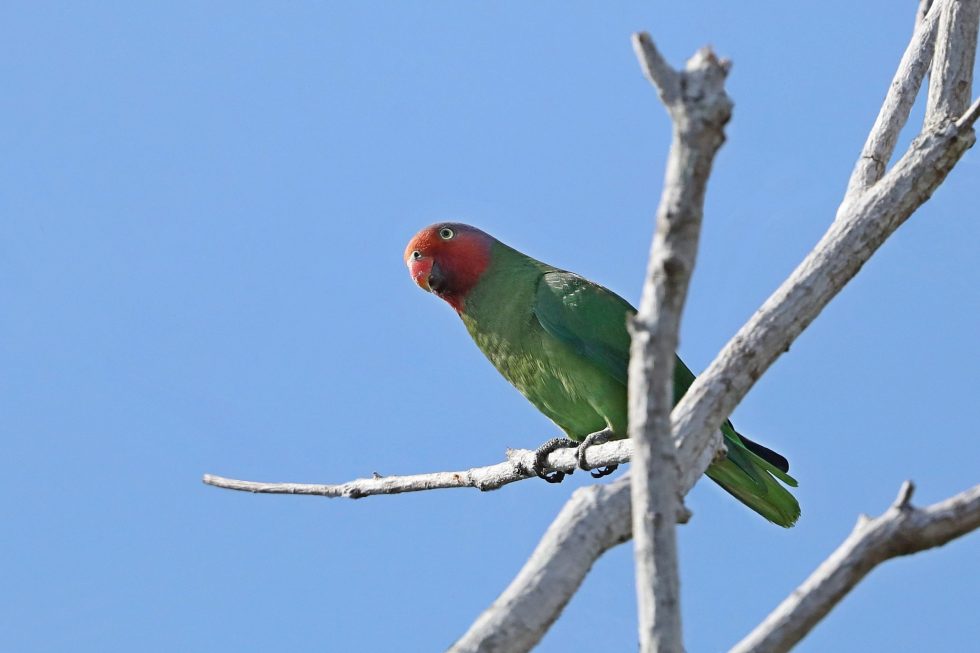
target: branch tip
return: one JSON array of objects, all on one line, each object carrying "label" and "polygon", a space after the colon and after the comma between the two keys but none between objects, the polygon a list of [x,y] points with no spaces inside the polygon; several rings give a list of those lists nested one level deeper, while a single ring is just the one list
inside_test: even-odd
[{"label": "branch tip", "polygon": [[894,502],[893,507],[900,510],[905,510],[910,508],[910,502],[915,490],[915,484],[910,480],[904,481]]},{"label": "branch tip", "polygon": [[726,77],[732,65],[732,60],[725,58],[719,58],[710,45],[701,48],[688,60],[685,66],[685,71],[692,71],[705,68],[718,68]]},{"label": "branch tip", "polygon": [[679,500],[676,523],[681,524],[687,524],[693,516],[693,512],[685,505],[682,497]]},{"label": "branch tip", "polygon": [[659,52],[650,36],[647,32],[635,32],[631,39],[634,51],[645,76],[657,89],[663,102],[669,106],[679,100],[680,92],[679,74],[671,67]]}]

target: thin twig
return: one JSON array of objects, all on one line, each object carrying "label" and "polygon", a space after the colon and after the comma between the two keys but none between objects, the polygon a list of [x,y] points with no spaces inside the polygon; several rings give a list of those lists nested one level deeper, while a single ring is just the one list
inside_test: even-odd
[{"label": "thin twig", "polygon": [[980,117],[980,98],[977,98],[973,103],[955,123],[956,129],[961,131],[968,128],[977,122]]},{"label": "thin twig", "polygon": [[925,508],[916,508],[909,504],[914,486],[907,480],[890,508],[879,517],[872,519],[861,517],[846,540],[754,630],[733,648],[729,653],[781,653],[789,650],[814,628],[874,567],[891,558],[911,554],[945,544],[980,527],[980,485]]}]

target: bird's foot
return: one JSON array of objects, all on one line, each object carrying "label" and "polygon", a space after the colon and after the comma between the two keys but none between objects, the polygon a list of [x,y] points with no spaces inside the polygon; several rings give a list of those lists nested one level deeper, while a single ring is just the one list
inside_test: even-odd
[{"label": "bird's foot", "polygon": [[546,473],[547,465],[547,458],[550,453],[562,448],[576,447],[577,443],[567,438],[553,438],[540,446],[534,451],[535,458],[532,470],[538,477],[550,483],[561,483],[567,473],[557,470],[552,470]]},{"label": "bird's foot", "polygon": [[607,432],[603,431],[590,434],[579,444],[575,452],[576,458],[579,468],[590,472],[591,477],[598,479],[611,474],[618,469],[618,464],[609,465],[599,468],[591,468],[586,464],[585,453],[588,448],[594,445],[602,444],[609,441],[609,437]]}]

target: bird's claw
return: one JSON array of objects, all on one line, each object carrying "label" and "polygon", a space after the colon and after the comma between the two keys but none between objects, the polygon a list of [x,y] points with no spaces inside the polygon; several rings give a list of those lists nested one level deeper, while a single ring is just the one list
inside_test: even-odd
[{"label": "bird's claw", "polygon": [[578,467],[589,472],[592,477],[596,479],[609,475],[618,469],[619,465],[614,464],[598,468],[590,468],[585,461],[585,452],[590,446],[607,442],[609,437],[607,432],[599,432],[588,435],[580,444],[567,438],[553,438],[536,449],[532,471],[537,476],[550,483],[558,483],[562,482],[567,473],[559,470],[546,471],[548,467],[547,461],[548,455],[560,448],[576,448],[575,455]]},{"label": "bird's claw", "polygon": [[579,444],[575,454],[579,468],[588,471],[593,478],[598,479],[611,474],[617,470],[619,465],[615,464],[610,465],[599,468],[591,468],[586,464],[585,454],[586,450],[590,447],[597,444],[602,444],[610,440],[606,432],[597,432],[589,435]]},{"label": "bird's claw", "polygon": [[611,474],[617,470],[619,466],[618,464],[614,464],[606,466],[599,468],[594,468],[589,470],[592,478],[598,479]]},{"label": "bird's claw", "polygon": [[561,483],[564,479],[567,473],[557,470],[553,470],[550,472],[546,472],[543,470],[534,469],[535,472],[538,477],[549,483]]},{"label": "bird's claw", "polygon": [[548,455],[558,449],[578,446],[575,442],[566,438],[553,438],[542,445],[535,450],[535,457],[532,470],[535,475],[549,483],[561,483],[566,476],[565,472],[557,470],[545,471],[548,467],[547,462]]}]

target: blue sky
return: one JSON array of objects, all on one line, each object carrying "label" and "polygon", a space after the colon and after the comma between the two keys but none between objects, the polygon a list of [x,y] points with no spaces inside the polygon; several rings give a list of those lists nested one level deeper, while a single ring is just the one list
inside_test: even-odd
[{"label": "blue sky", "polygon": [[[337,482],[360,476],[458,469],[499,461],[506,447],[533,447],[557,431],[495,373],[449,308],[412,285],[401,259],[404,244],[419,227],[448,218],[472,222],[531,255],[599,281],[634,301],[639,294],[669,138],[669,121],[632,57],[629,32],[646,28],[675,65],[708,42],[735,63],[728,85],[736,110],[709,189],[701,253],[683,325],[681,356],[699,371],[817,240],[831,221],[848,175],[910,33],[916,2],[857,3],[478,3],[4,3],[0,11],[0,403],[2,530],[0,649],[7,651],[207,650],[438,651],[450,644],[509,582],[583,474],[557,487],[530,480],[484,496],[468,489],[349,501],[236,494],[201,485],[203,472],[257,480]],[[975,371],[978,367],[977,156],[975,150],[757,385],[733,416],[738,429],[788,455],[800,484],[801,522],[789,532],[772,527],[706,482],[688,497],[696,518],[681,531],[683,609],[688,651],[721,650],[739,640],[845,537],[860,512],[882,512],[906,477],[918,482],[917,502],[937,501],[978,482]],[[976,609],[980,538],[974,537],[878,569],[798,648],[802,651],[965,650],[980,638]],[[633,650],[636,639],[631,547],[622,546],[602,558],[539,650]]]}]

